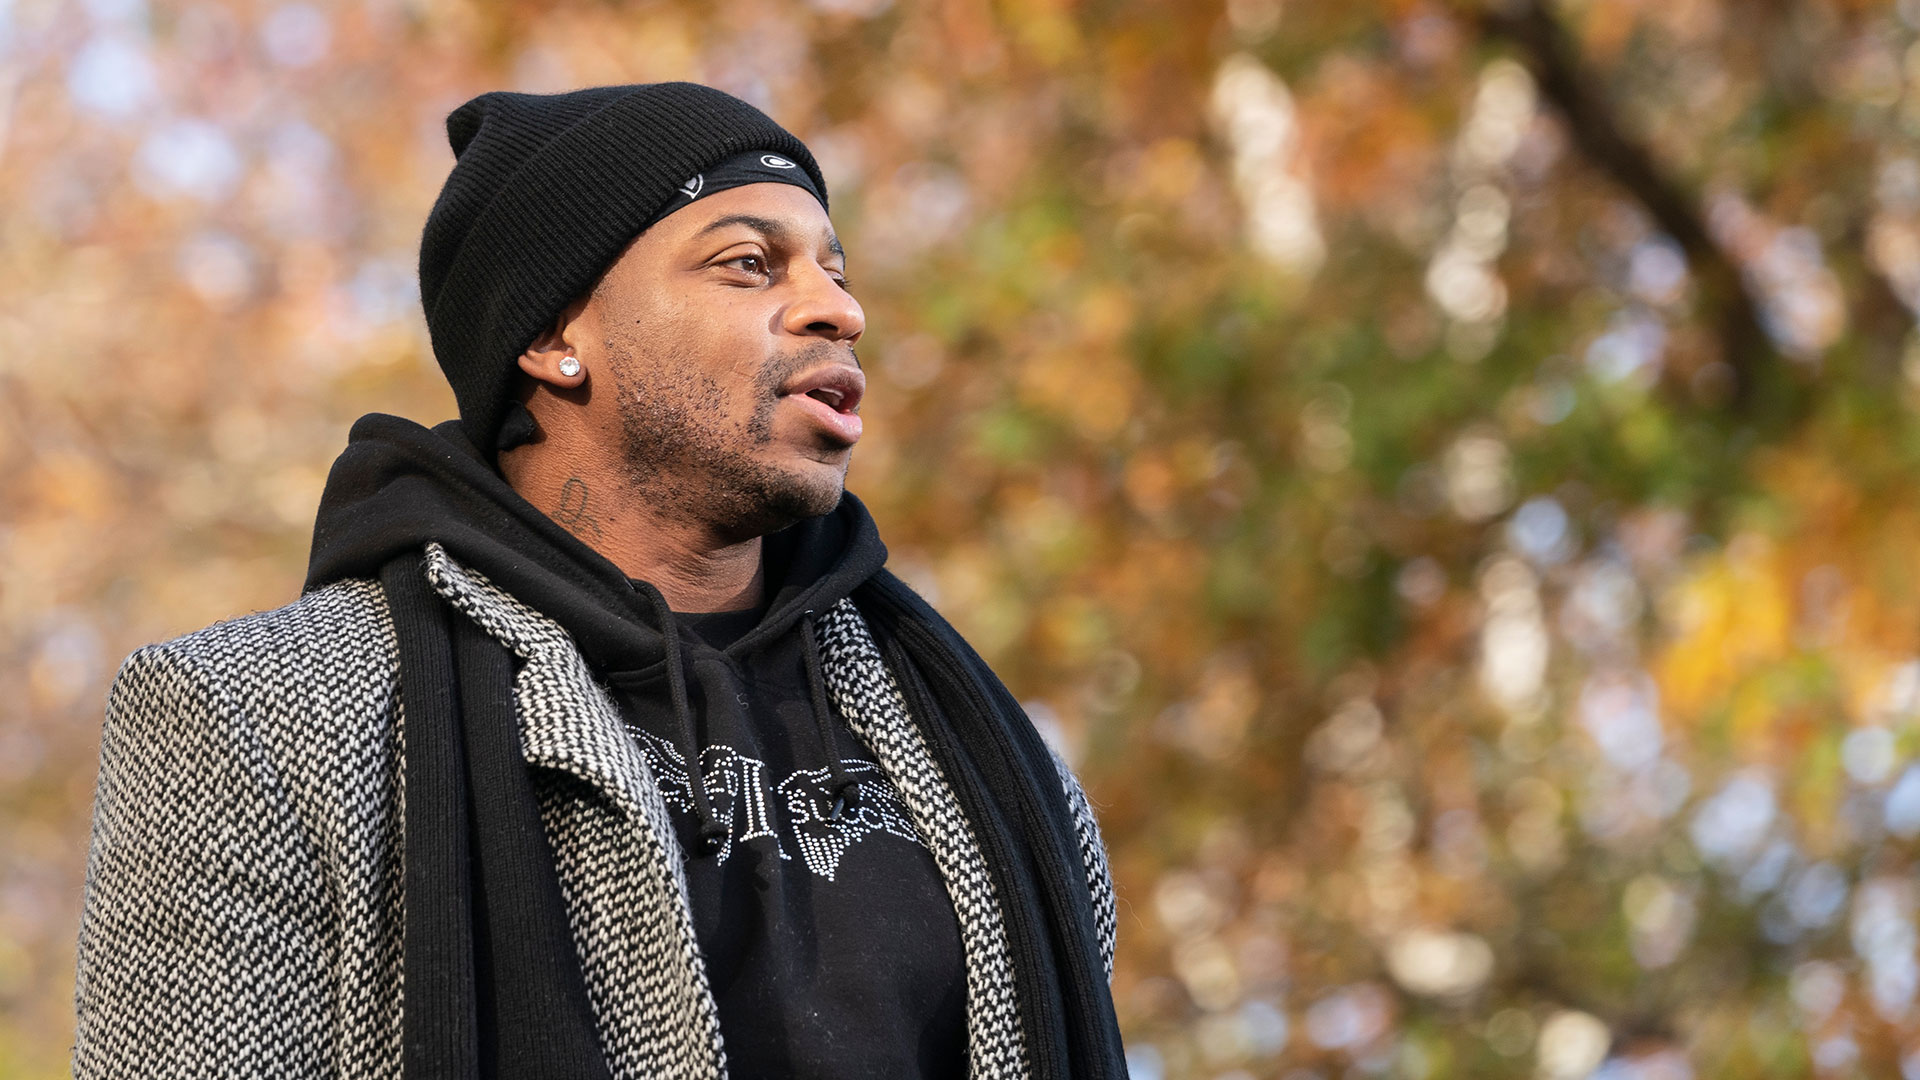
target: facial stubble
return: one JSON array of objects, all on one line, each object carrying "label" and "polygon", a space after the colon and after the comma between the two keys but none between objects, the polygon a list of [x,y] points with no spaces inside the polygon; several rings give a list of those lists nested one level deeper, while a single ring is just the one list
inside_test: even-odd
[{"label": "facial stubble", "polygon": [[829,483],[770,464],[757,453],[772,445],[780,390],[794,374],[832,358],[832,347],[822,340],[789,357],[770,358],[744,388],[751,407],[743,418],[730,415],[728,389],[686,355],[652,355],[640,341],[607,341],[623,430],[623,455],[631,484],[671,512],[703,520],[728,534],[764,535],[800,520],[830,512],[840,501],[844,472]]}]

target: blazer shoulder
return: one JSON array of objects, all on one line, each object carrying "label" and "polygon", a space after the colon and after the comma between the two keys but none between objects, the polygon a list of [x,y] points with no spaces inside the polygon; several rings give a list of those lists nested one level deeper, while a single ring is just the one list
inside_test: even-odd
[{"label": "blazer shoulder", "polygon": [[[390,1042],[397,1074],[399,909],[397,703],[391,621],[378,583],[348,580],[315,591],[282,608],[229,620],[135,652],[123,665],[108,696],[78,945],[73,1073],[77,1077],[338,1076],[349,1054]],[[181,1037],[205,1028],[209,1038]]]},{"label": "blazer shoulder", "polygon": [[310,661],[317,653],[359,650],[383,644],[392,652],[392,622],[384,592],[378,581],[371,579],[345,579],[307,593],[286,606],[221,621],[164,642],[149,645],[133,655],[156,654],[221,669],[240,661],[250,665]]},{"label": "blazer shoulder", "polygon": [[122,665],[110,693],[110,704],[125,707],[156,698],[197,700],[201,705],[230,708],[267,722],[279,716],[309,717],[318,710],[333,715],[370,710],[384,712],[397,684],[397,649],[389,606],[378,580],[348,579],[314,590],[283,607],[223,621],[135,652]]}]

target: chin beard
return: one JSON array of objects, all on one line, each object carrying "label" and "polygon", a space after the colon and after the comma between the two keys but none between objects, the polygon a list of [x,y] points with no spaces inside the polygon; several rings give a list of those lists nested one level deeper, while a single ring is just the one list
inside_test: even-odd
[{"label": "chin beard", "polygon": [[622,386],[623,455],[631,484],[665,510],[707,523],[722,533],[744,539],[781,530],[799,521],[829,513],[839,504],[844,488],[844,467],[825,477],[816,469],[786,470],[757,460],[753,454],[771,443],[770,423],[772,399],[739,429],[713,423],[724,392],[708,380],[672,405],[673,395],[636,396]]},{"label": "chin beard", "polygon": [[838,506],[844,491],[843,477],[837,476],[827,482],[736,459],[717,468],[680,470],[660,467],[665,464],[652,457],[652,468],[636,462],[630,474],[633,488],[653,501],[656,508],[709,525],[721,534],[739,540],[775,533],[800,521],[830,513]]},{"label": "chin beard", "polygon": [[779,401],[778,386],[831,350],[822,346],[769,364],[754,377],[752,412],[730,423],[726,388],[687,365],[669,364],[662,379],[642,388],[614,366],[623,435],[622,453],[633,486],[653,498],[661,507],[743,539],[778,531],[802,520],[827,514],[838,506],[844,490],[845,466],[831,472],[811,467],[780,468],[755,457],[773,443],[773,415]]},{"label": "chin beard", "polygon": [[800,521],[830,513],[838,506],[844,491],[844,475],[838,476],[830,483],[814,481],[769,468],[744,469],[728,483],[720,478],[708,494],[706,507],[699,512],[724,532],[741,537],[760,536],[781,530]]}]

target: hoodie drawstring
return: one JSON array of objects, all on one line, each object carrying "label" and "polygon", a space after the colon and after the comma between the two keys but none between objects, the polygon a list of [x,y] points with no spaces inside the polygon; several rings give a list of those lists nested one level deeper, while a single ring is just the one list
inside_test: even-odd
[{"label": "hoodie drawstring", "polygon": [[634,586],[650,603],[658,620],[665,645],[667,675],[680,748],[686,763],[690,790],[700,824],[698,834],[704,852],[716,849],[729,836],[729,826],[719,820],[708,795],[685,681],[677,623],[666,600],[656,587],[647,582],[635,581]]},{"label": "hoodie drawstring", "polygon": [[815,626],[814,611],[805,611],[799,623],[817,733],[829,765],[832,800],[827,819],[836,822],[845,810],[857,806],[858,779],[846,770],[835,745],[832,722],[833,713],[826,691]]}]

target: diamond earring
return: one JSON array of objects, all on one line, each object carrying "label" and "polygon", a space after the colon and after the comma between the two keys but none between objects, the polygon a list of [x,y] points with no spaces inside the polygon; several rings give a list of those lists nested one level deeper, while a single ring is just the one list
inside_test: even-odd
[{"label": "diamond earring", "polygon": [[558,367],[560,374],[570,378],[580,373],[581,369],[580,361],[572,355],[566,355],[559,363]]}]

